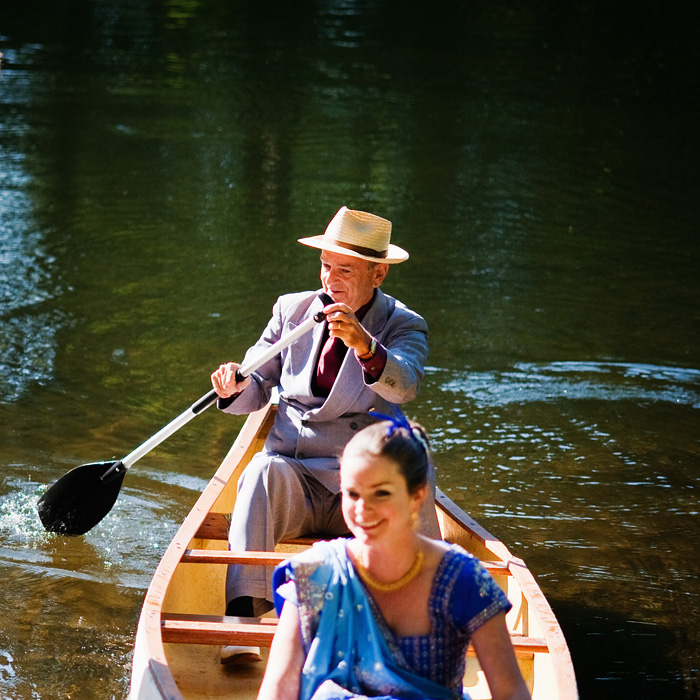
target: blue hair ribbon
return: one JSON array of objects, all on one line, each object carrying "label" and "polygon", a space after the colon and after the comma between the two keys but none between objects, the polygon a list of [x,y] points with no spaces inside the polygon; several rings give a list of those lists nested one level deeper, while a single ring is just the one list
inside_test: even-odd
[{"label": "blue hair ribbon", "polygon": [[369,411],[369,415],[379,419],[391,423],[387,428],[386,434],[389,439],[398,429],[405,429],[410,437],[418,442],[427,454],[428,452],[428,446],[420,430],[412,426],[399,407],[395,405],[393,417],[379,412]]}]

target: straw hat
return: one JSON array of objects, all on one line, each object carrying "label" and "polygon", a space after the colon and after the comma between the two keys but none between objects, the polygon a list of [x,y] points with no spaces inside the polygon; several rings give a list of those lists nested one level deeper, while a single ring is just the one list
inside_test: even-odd
[{"label": "straw hat", "polygon": [[349,209],[343,205],[332,220],[323,235],[297,239],[304,245],[364,259],[373,262],[391,264],[400,263],[408,259],[409,255],[404,249],[390,243],[392,225],[390,221],[370,213]]}]

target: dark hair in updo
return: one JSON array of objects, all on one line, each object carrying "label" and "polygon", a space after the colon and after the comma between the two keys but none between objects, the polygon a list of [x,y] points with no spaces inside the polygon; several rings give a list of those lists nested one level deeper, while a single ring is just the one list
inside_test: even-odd
[{"label": "dark hair in updo", "polygon": [[422,426],[413,421],[409,422],[410,428],[397,426],[393,421],[382,421],[370,425],[359,432],[347,443],[341,458],[341,465],[344,457],[354,456],[386,457],[395,462],[406,481],[408,493],[412,494],[428,483],[428,474],[430,459],[428,438]]}]

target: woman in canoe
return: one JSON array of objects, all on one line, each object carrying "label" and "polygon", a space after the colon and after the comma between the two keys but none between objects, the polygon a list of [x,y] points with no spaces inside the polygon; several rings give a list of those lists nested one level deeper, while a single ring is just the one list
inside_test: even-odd
[{"label": "woman in canoe", "polygon": [[280,618],[258,700],[343,700],[350,698],[461,700],[466,648],[471,640],[495,700],[525,700],[530,697],[519,669],[505,623],[505,615],[512,605],[478,561],[459,547],[418,535],[415,525],[426,491],[430,455],[423,429],[400,416],[366,427],[347,444],[341,459],[342,511],[354,538],[320,542],[278,567],[274,574],[275,602]]}]

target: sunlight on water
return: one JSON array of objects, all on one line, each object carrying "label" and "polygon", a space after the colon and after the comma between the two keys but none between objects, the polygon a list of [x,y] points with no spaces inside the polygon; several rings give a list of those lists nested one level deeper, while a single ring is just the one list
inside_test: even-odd
[{"label": "sunlight on water", "polygon": [[[430,432],[443,487],[479,496],[479,511],[497,517],[542,517],[544,512],[558,511],[556,518],[587,519],[599,516],[585,506],[589,503],[610,504],[607,511],[634,518],[643,508],[648,516],[666,512],[691,516],[699,511],[692,492],[697,485],[696,463],[697,447],[687,438],[700,402],[700,372],[695,370],[615,363],[555,363],[546,365],[520,364],[511,370],[488,372],[456,372],[432,368],[427,379],[433,399],[418,409]],[[688,498],[678,488],[686,483]],[[503,500],[492,499],[497,493]]]},{"label": "sunlight on water", "polygon": [[2,400],[15,401],[33,385],[47,383],[52,377],[55,358],[56,334],[62,325],[63,315],[60,311],[43,307],[56,293],[49,271],[55,261],[52,256],[46,253],[43,238],[31,216],[31,200],[17,185],[26,185],[27,177],[15,163],[12,171],[4,174],[0,181],[8,189],[0,188],[0,386],[3,386]]},{"label": "sunlight on water", "polygon": [[657,402],[666,402],[700,408],[700,371],[692,369],[674,368],[638,364],[577,362],[559,362],[545,365],[519,363],[511,371],[468,372],[458,376],[442,385],[444,390],[465,394],[479,406],[503,406],[513,403],[529,403],[541,401],[594,399],[604,401],[623,401],[627,400]]},{"label": "sunlight on water", "polygon": [[144,477],[171,486],[175,486],[199,494],[206,487],[208,480],[188,474],[177,473],[173,472],[161,472],[153,470],[145,469],[139,465],[139,473]]},{"label": "sunlight on water", "polygon": [[0,649],[0,680],[6,681],[14,677],[16,674],[12,664],[14,659],[10,653]]},{"label": "sunlight on water", "polygon": [[[23,540],[28,544],[35,543],[44,532],[36,513],[36,495],[20,491],[11,494],[0,499],[0,531],[4,536]],[[16,481],[7,484],[12,488],[22,488]]]}]

